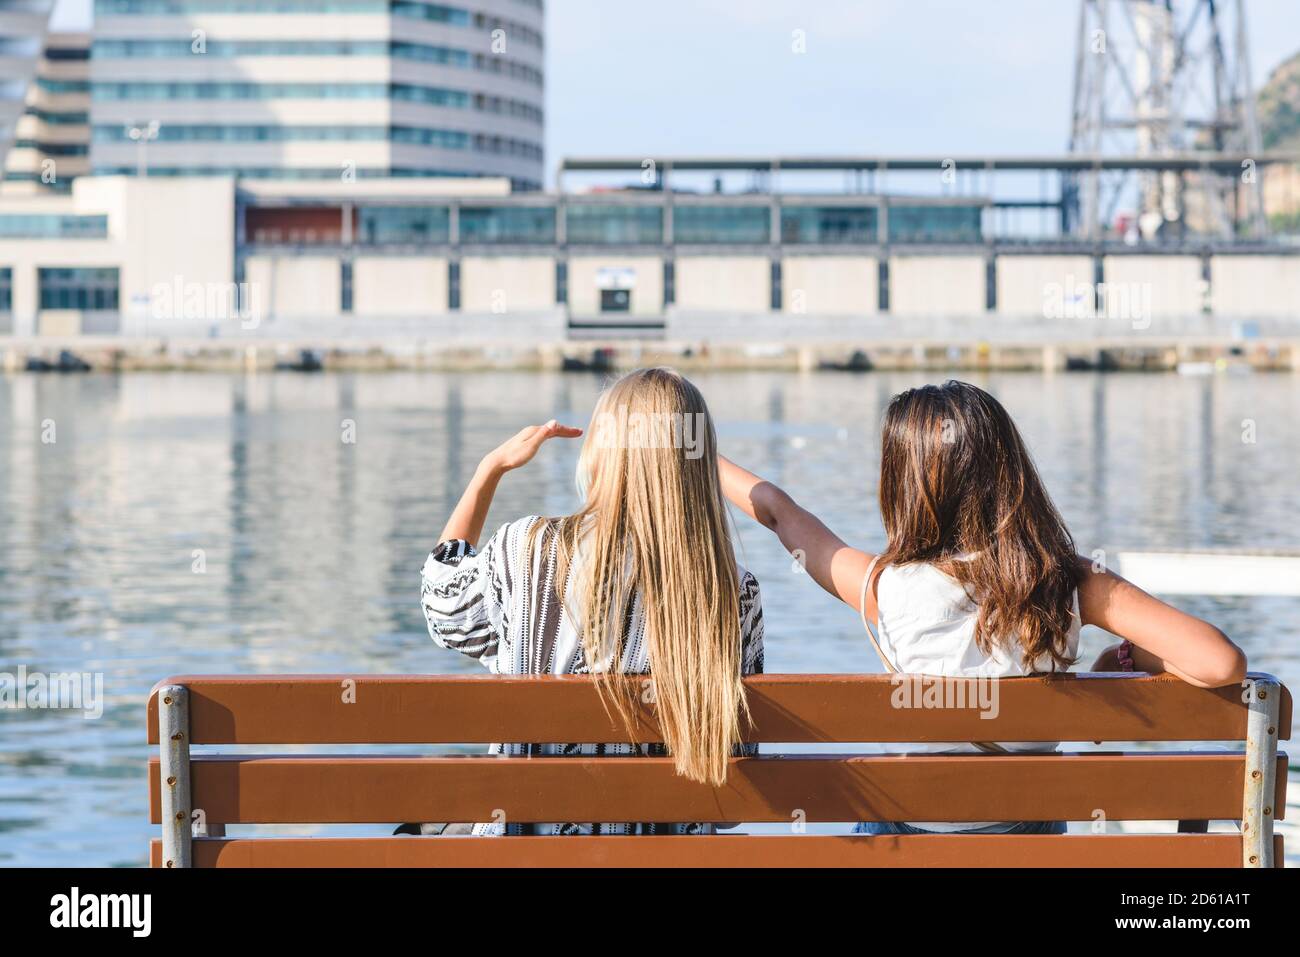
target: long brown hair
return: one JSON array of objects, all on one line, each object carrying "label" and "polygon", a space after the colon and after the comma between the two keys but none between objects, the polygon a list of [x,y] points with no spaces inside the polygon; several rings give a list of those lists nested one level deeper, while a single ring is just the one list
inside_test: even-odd
[{"label": "long brown hair", "polygon": [[974,385],[953,380],[941,386],[930,385],[901,392],[891,400],[883,424],[879,505],[888,541],[880,566],[931,562],[960,582],[979,608],[975,636],[978,647],[988,655],[996,644],[1009,651],[1019,649],[1027,671],[1046,658],[1055,671],[1073,663],[1067,652],[1074,596],[1081,572],[1073,539],[1045,489],[1016,426],[1000,402]]},{"label": "long brown hair", "polygon": [[640,598],[655,710],[662,735],[679,774],[720,787],[725,780],[729,761],[748,715],[742,682],[738,574],[719,481],[715,430],[703,397],[696,387],[672,369],[652,368],[633,371],[614,382],[599,399],[579,459],[579,483],[586,500],[579,512],[534,525],[534,534],[557,537],[556,581],[565,581],[572,569],[572,612],[587,660],[606,704],[612,701],[633,734],[632,702],[609,680],[625,670],[622,624]]}]

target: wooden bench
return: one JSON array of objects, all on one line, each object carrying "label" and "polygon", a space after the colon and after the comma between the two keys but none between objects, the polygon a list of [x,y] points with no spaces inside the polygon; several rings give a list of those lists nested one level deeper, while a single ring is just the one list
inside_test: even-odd
[{"label": "wooden bench", "polygon": [[[1283,852],[1272,822],[1285,809],[1286,759],[1277,742],[1290,737],[1291,695],[1274,677],[1254,673],[1244,687],[1201,690],[1168,676],[1094,675],[1007,679],[997,685],[997,716],[984,717],[977,708],[897,707],[903,689],[896,675],[784,675],[747,678],[753,722],[746,739],[764,744],[759,757],[735,758],[725,787],[715,789],[680,778],[665,758],[506,758],[477,755],[210,753],[200,746],[485,744],[494,741],[589,742],[627,740],[587,678],[462,676],[181,676],[156,685],[148,702],[149,741],[164,744],[149,765],[151,821],[164,827],[150,850],[154,867],[376,866],[1149,866],[1280,867]],[[788,833],[766,835],[509,837],[225,837],[225,825],[493,821],[783,822]],[[902,756],[871,753],[791,753],[780,744],[1047,740],[1070,742],[1238,742],[1212,750]],[[1092,822],[1081,834],[864,836],[849,834],[851,821],[1053,820]],[[1100,821],[1238,819],[1242,833],[1101,834]],[[802,822],[841,822],[837,834],[805,834]],[[653,718],[642,713],[637,739],[659,740]],[[970,691],[947,680],[948,693]]]}]

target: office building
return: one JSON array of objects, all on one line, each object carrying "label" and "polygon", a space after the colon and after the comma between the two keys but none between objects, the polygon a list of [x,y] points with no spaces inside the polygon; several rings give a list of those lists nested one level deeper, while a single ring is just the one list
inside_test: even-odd
[{"label": "office building", "polygon": [[96,0],[91,64],[92,124],[91,166],[98,175],[134,174],[145,165],[152,176],[231,175],[246,179],[352,180],[399,177],[504,177],[515,191],[540,190],[543,179],[544,12],[541,0],[457,0],[449,4],[393,0]]},{"label": "office building", "polygon": [[14,0],[0,6],[0,157],[5,154],[15,138],[18,120],[26,108],[29,87],[36,71],[54,0]]},{"label": "office building", "polygon": [[27,88],[24,111],[16,120],[14,139],[4,161],[4,173],[0,191],[7,195],[46,192],[66,192],[75,178],[89,171],[90,110],[89,60],[90,36],[83,33],[52,33],[47,35],[31,81]]}]

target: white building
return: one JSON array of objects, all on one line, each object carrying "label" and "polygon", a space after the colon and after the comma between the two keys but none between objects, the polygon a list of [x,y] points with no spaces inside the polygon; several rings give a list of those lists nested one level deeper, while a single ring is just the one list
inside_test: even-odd
[{"label": "white building", "polygon": [[[541,189],[543,177],[543,0],[450,0],[446,3],[378,0],[96,0],[91,71],[93,92],[91,165],[97,174],[133,174],[144,160],[151,175],[234,175],[241,178],[316,179],[452,176],[507,177],[515,191]],[[143,145],[132,128],[146,130],[151,140]]]},{"label": "white building", "polygon": [[229,178],[172,180],[125,177],[79,177],[66,194],[6,196],[0,206],[0,331],[20,336],[133,332],[168,308],[168,302],[154,302],[155,293],[176,288],[177,281],[208,290],[229,288],[234,273],[234,181]]},{"label": "white building", "polygon": [[[0,332],[19,336],[120,335],[174,340],[257,339],[319,343],[345,338],[509,342],[618,335],[713,341],[876,341],[909,338],[1060,341],[1295,340],[1300,289],[1300,248],[1261,241],[1097,242],[1061,236],[1035,240],[998,234],[998,201],[985,196],[802,192],[693,193],[673,188],[511,193],[508,178],[367,177],[351,181],[277,177],[88,175],[75,178],[69,193],[0,196]],[[985,163],[1057,165],[1062,159],[994,159]],[[921,158],[888,160],[894,167],[931,165]],[[567,162],[576,171],[610,160]],[[717,162],[674,159],[675,167]],[[617,168],[640,169],[629,157]]]}]

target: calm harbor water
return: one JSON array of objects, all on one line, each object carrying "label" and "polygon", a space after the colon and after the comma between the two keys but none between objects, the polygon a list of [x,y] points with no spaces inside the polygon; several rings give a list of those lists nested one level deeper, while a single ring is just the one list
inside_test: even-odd
[{"label": "calm harbor water", "polygon": [[[429,642],[418,604],[418,568],[480,455],[523,425],[553,417],[584,425],[601,383],[596,376],[552,374],[280,374],[249,376],[163,374],[0,377],[0,672],[103,672],[106,704],[97,720],[67,710],[0,711],[0,864],[140,865],[153,830],[146,822],[144,700],[155,681],[175,673],[366,672],[464,672],[478,667]],[[1191,376],[1077,374],[967,376],[1000,396],[1021,426],[1082,551],[1134,547],[1300,548],[1300,375]],[[718,373],[694,377],[710,399],[725,453],[783,484],[849,539],[870,547],[883,541],[874,505],[879,419],[890,394],[927,379],[909,374]],[[881,670],[852,613],[820,592],[767,534],[741,518],[742,561],[759,577],[764,596],[768,671]],[[1271,671],[1300,689],[1300,600],[1279,598],[1177,598],[1175,603],[1218,622],[1248,650],[1253,669]],[[488,523],[572,509],[577,445],[551,444],[530,467],[505,479]],[[1086,654],[1096,653],[1104,636],[1085,633]]]}]

